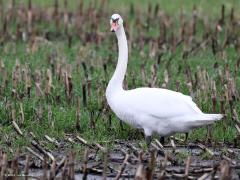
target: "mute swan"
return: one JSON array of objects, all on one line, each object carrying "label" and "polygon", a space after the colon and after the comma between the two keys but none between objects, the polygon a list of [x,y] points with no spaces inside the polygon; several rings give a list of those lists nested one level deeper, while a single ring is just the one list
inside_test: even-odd
[{"label": "mute swan", "polygon": [[112,111],[116,114],[118,118],[136,128],[143,128],[147,144],[149,147],[151,140],[151,135],[155,132],[164,137],[179,132],[187,132],[192,129],[200,126],[210,124],[217,120],[221,119],[224,116],[220,114],[206,114],[202,112],[192,100],[192,98],[181,93],[161,88],[149,88],[145,87],[129,90],[123,90],[123,81],[127,69],[128,57],[128,50],[127,41],[123,25],[123,20],[119,14],[113,14],[110,19],[111,31],[115,33],[117,37],[119,54],[116,69],[106,89],[106,95],[107,101]]}]

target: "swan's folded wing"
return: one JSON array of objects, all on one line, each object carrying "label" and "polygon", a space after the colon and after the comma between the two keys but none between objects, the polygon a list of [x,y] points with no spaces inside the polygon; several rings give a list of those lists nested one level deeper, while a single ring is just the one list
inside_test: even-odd
[{"label": "swan's folded wing", "polygon": [[141,112],[146,113],[149,115],[157,117],[163,119],[168,119],[189,115],[198,114],[202,114],[202,112],[192,100],[193,99],[189,96],[184,95],[181,93],[176,92],[165,89],[151,88],[137,88],[139,89],[135,89],[127,91],[125,100],[127,105],[131,108],[135,109],[137,111]]}]

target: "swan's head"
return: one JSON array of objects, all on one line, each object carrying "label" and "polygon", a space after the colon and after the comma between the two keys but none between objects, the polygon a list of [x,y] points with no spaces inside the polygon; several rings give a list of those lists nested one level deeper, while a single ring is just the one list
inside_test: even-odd
[{"label": "swan's head", "polygon": [[118,14],[113,14],[111,17],[110,21],[111,29],[112,32],[117,32],[123,25],[123,21],[122,17]]}]

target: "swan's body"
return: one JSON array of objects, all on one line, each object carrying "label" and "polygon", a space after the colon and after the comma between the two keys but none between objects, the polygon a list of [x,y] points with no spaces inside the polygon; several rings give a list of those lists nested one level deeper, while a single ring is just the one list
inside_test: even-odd
[{"label": "swan's body", "polygon": [[107,87],[106,94],[107,102],[115,114],[123,121],[137,128],[143,128],[146,136],[151,136],[153,132],[155,132],[162,136],[167,136],[179,132],[187,132],[192,129],[203,125],[210,124],[217,120],[220,120],[223,116],[220,114],[206,114],[202,112],[192,100],[192,98],[181,93],[165,89],[157,88],[139,88],[125,91],[122,86],[127,67],[128,55],[127,41],[123,25],[122,26],[123,21],[120,15],[114,14],[111,21],[112,28],[115,32],[118,40],[119,54],[117,66],[113,76],[110,81]]}]

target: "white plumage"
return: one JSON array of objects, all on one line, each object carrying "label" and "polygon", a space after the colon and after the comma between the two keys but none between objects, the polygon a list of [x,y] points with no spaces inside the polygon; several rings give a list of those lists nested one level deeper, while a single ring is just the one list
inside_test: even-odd
[{"label": "white plumage", "polygon": [[153,132],[155,132],[162,136],[168,136],[174,133],[181,132],[187,132],[192,129],[200,126],[212,123],[217,120],[220,120],[223,116],[220,114],[206,114],[202,112],[192,100],[192,98],[181,93],[165,89],[157,88],[139,88],[125,91],[122,86],[125,73],[127,68],[128,54],[127,41],[123,25],[123,20],[119,14],[112,15],[110,23],[112,27],[111,30],[115,32],[118,40],[118,44],[119,54],[117,66],[113,76],[108,84],[106,92],[106,97],[109,105],[115,114],[123,121],[130,124],[135,127],[144,129],[145,136],[151,136]]}]

